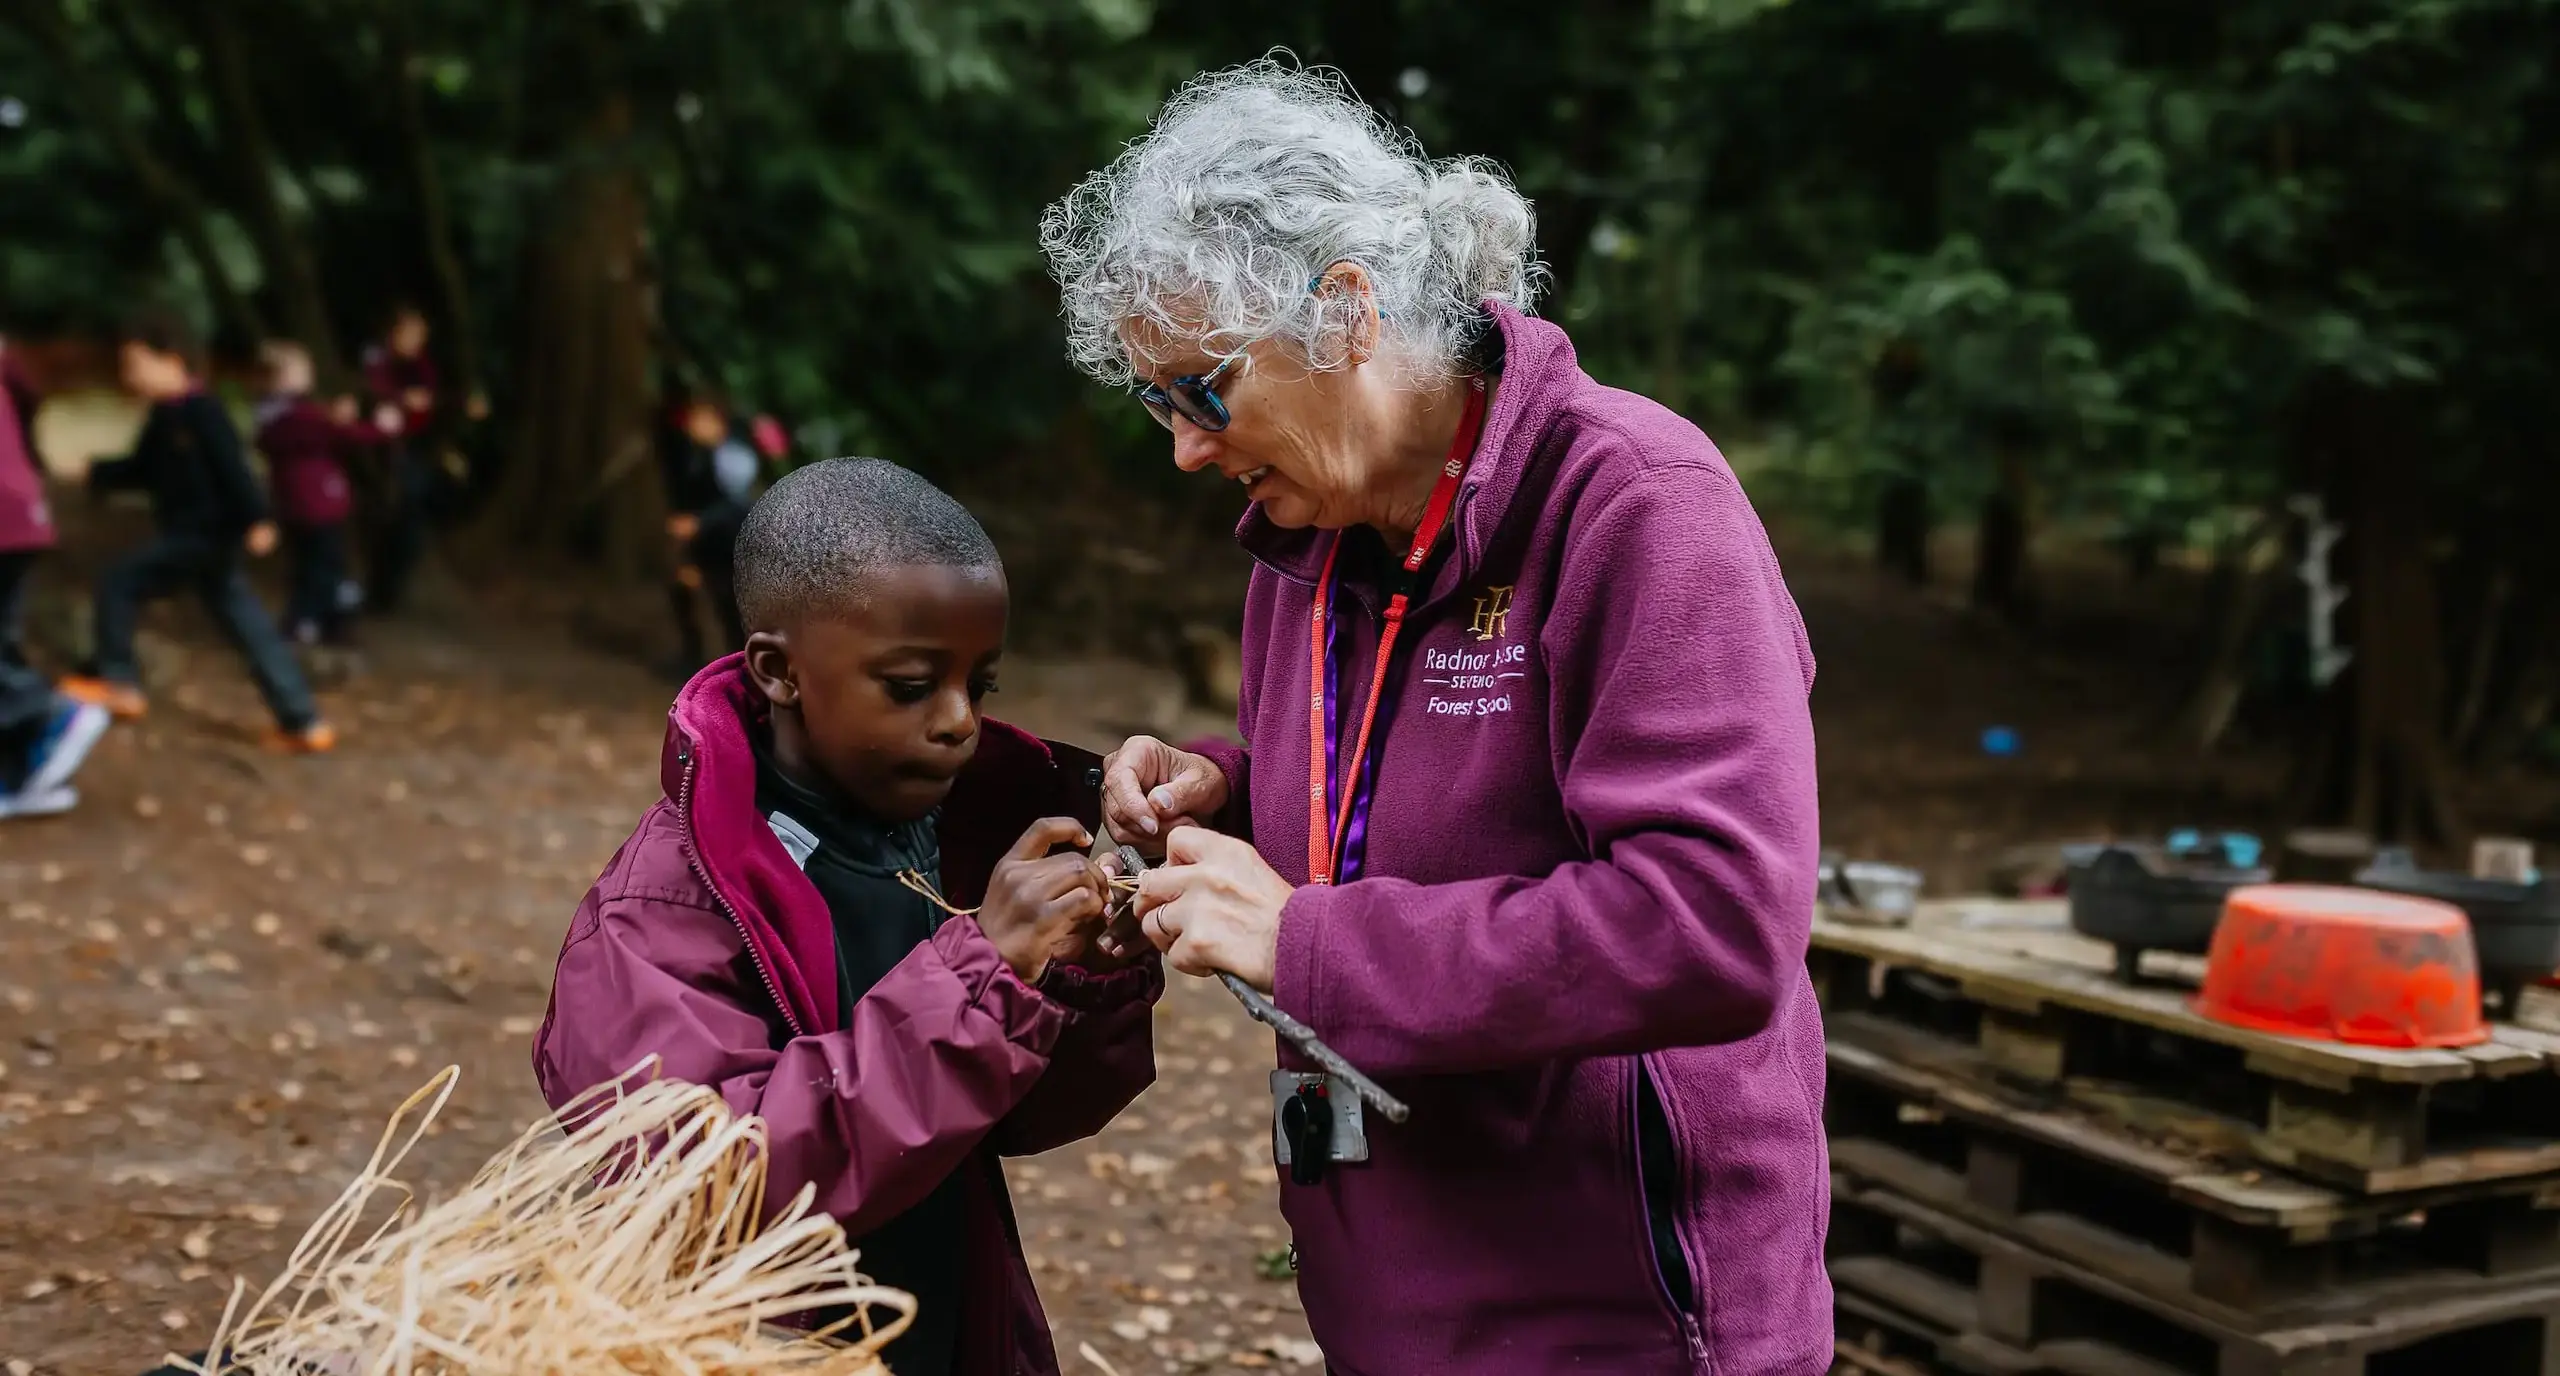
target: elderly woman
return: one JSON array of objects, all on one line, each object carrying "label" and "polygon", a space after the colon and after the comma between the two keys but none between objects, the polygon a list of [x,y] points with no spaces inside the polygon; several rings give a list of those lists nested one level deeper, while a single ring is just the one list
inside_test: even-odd
[{"label": "elderly woman", "polygon": [[1292,1073],[1273,1077],[1294,1164],[1281,1185],[1307,1317],[1334,1370],[1363,1376],[1823,1372],[1830,1356],[1822,1032],[1803,962],[1816,879],[1817,814],[1808,641],[1760,523],[1716,447],[1676,414],[1587,377],[1563,331],[1525,315],[1537,276],[1531,208],[1496,169],[1477,160],[1434,162],[1328,77],[1265,63],[1203,77],[1173,96],[1148,134],[1050,210],[1042,227],[1078,364],[1137,397],[1171,433],[1175,465],[1239,482],[1251,502],[1238,537],[1255,559],[1243,630],[1242,747],[1188,750],[1132,738],[1107,763],[1106,816],[1114,836],[1166,854],[1139,897],[1144,932],[1181,972],[1238,974],[1411,1104],[1407,1123],[1366,1122],[1365,1158],[1337,1109],[1330,1141]]}]

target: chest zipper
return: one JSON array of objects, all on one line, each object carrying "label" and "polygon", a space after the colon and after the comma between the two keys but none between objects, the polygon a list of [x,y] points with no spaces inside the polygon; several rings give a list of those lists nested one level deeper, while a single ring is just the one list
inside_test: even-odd
[{"label": "chest zipper", "polygon": [[677,805],[684,829],[688,865],[710,894],[715,905],[739,932],[745,949],[766,990],[794,1037],[808,1034],[781,995],[776,981],[745,924],[714,881],[700,858],[700,844],[695,833],[691,797],[697,765],[690,742],[679,746],[684,767],[678,790]]}]

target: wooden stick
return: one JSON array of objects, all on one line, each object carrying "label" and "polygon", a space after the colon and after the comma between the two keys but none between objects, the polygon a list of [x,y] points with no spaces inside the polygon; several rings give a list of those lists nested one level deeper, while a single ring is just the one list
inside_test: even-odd
[{"label": "wooden stick", "polygon": [[[1410,1108],[1330,1048],[1317,1034],[1237,976],[1221,970],[1217,977],[1253,1018],[1267,1026],[1330,1075],[1341,1080],[1363,1100],[1391,1122],[1402,1123],[1409,1118]],[[1119,846],[1119,853],[1133,878],[1151,866],[1132,846]]]}]

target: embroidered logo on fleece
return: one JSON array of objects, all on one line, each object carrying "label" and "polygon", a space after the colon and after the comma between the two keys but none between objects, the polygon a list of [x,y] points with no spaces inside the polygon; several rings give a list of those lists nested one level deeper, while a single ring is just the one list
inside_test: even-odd
[{"label": "embroidered logo on fleece", "polygon": [[[1515,585],[1489,587],[1474,600],[1473,615],[1458,650],[1426,648],[1422,655],[1423,682],[1433,689],[1424,707],[1425,715],[1484,718],[1512,711],[1511,683],[1526,677],[1526,645],[1508,642],[1510,613]],[[1472,648],[1465,641],[1487,648]]]},{"label": "embroidered logo on fleece", "polygon": [[1491,642],[1507,635],[1507,622],[1515,585],[1488,588],[1483,596],[1474,599],[1474,612],[1470,631],[1479,642]]}]

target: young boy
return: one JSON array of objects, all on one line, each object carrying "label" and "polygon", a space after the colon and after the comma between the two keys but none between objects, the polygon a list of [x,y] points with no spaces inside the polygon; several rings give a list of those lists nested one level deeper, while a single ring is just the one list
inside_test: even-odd
[{"label": "young boy", "polygon": [[290,593],[282,622],[290,638],[306,645],[346,643],[352,603],[345,524],[353,512],[347,458],[358,448],[381,445],[402,431],[402,411],[393,405],[380,406],[371,425],[356,419],[351,400],[331,410],[312,398],[313,366],[308,352],[297,344],[273,340],[260,349],[268,391],[256,408],[255,445],[267,460],[275,510],[291,561]]},{"label": "young boy", "polygon": [[696,593],[709,602],[725,636],[721,654],[735,652],[746,640],[734,588],[733,546],[764,465],[758,450],[736,436],[725,406],[716,396],[697,392],[681,400],[661,438],[661,465],[669,511],[667,529],[675,550],[675,570],[667,589],[679,636],[679,666],[687,678],[706,661],[696,601]]},{"label": "young boy", "polygon": [[69,782],[105,729],[109,718],[102,709],[65,698],[26,660],[20,640],[26,584],[36,561],[56,542],[52,517],[29,422],[34,391],[0,342],[0,819],[64,813],[77,803],[77,794]]},{"label": "young boy", "polygon": [[130,488],[147,491],[157,527],[156,537],[103,572],[95,594],[95,677],[64,679],[61,691],[127,719],[147,711],[133,649],[141,604],[187,589],[201,598],[243,655],[277,724],[269,745],[288,752],[318,753],[335,747],[335,730],[320,718],[306,681],[247,580],[243,556],[272,553],[278,537],[227,411],[198,384],[193,344],[180,325],[149,318],[126,330],[118,356],[126,388],[151,406],[132,455],[92,465],[89,482],[96,491]]},{"label": "young boy", "polygon": [[[777,1207],[807,1184],[857,1244],[866,1274],[918,1296],[916,1324],[884,1354],[901,1376],[1010,1376],[1059,1370],[1011,1217],[998,1155],[1042,1151],[1094,1133],[1153,1080],[1151,1006],[1164,986],[1154,954],[1124,965],[1096,953],[1110,870],[1062,847],[1089,847],[1100,801],[1098,760],[980,717],[1006,631],[1009,595],[993,545],[963,508],[913,474],[884,462],[834,459],[782,477],[752,509],[738,538],[737,577],[748,648],[703,669],[672,707],[659,802],[609,864],[572,919],[532,1058],[545,1096],[555,1107],[657,1055],[664,1074],[711,1087],[769,1124],[769,1202]],[[953,916],[900,882],[910,872],[973,914]]]},{"label": "young boy", "polygon": [[402,436],[384,447],[385,479],[369,575],[368,603],[382,610],[396,610],[405,598],[409,578],[426,547],[429,504],[435,483],[430,431],[438,398],[438,374],[427,348],[432,334],[426,315],[415,306],[404,302],[392,307],[382,341],[367,349],[361,361],[371,404],[399,408]]}]

